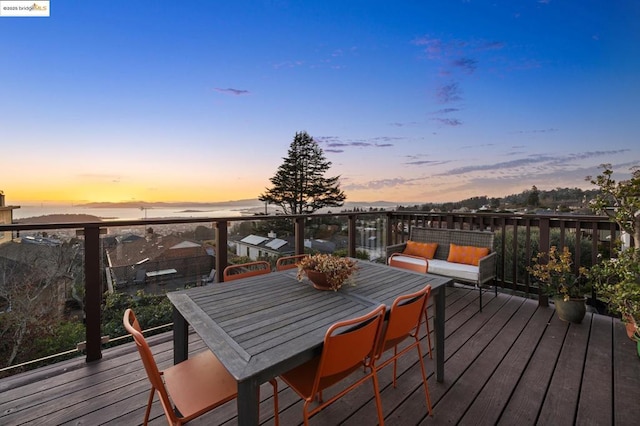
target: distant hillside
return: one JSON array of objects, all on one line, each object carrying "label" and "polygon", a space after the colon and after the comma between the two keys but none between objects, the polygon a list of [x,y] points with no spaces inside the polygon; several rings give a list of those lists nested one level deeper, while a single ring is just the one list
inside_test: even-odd
[{"label": "distant hillside", "polygon": [[[577,188],[557,188],[552,190],[534,190],[526,190],[521,193],[509,195],[501,198],[497,197],[478,196],[455,202],[418,204],[401,206],[398,210],[407,210],[416,209],[426,211],[433,209],[443,211],[450,211],[463,208],[467,208],[471,210],[476,210],[487,207],[493,210],[533,207],[539,208],[564,209],[568,210],[572,209],[588,207],[588,202],[594,198],[599,190],[584,190]],[[536,200],[535,204],[529,203],[533,200]]]},{"label": "distant hillside", "polygon": [[130,208],[153,207],[161,208],[182,207],[188,206],[193,207],[204,207],[215,206],[219,207],[224,206],[233,206],[237,207],[248,206],[250,207],[262,204],[258,199],[244,199],[242,200],[220,202],[191,202],[187,201],[181,202],[154,202],[138,201],[116,202],[96,202],[81,204],[77,204],[76,207],[99,208]]},{"label": "distant hillside", "polygon": [[100,222],[103,220],[96,216],[84,214],[53,214],[47,215],[25,218],[14,220],[15,223],[20,224],[40,224],[44,223],[48,224],[52,223],[83,222]]}]

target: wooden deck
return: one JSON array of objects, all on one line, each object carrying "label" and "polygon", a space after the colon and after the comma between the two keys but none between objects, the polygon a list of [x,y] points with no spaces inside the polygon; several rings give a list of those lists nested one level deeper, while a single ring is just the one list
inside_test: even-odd
[{"label": "wooden deck", "polygon": [[[620,321],[589,313],[581,325],[569,325],[557,319],[553,308],[538,308],[538,302],[504,294],[495,297],[490,290],[483,295],[484,311],[478,312],[478,292],[459,288],[447,288],[445,383],[437,383],[433,375],[434,362],[426,358],[434,416],[428,418],[418,365],[412,355],[405,356],[399,364],[398,388],[391,387],[391,367],[381,371],[382,399],[386,425],[437,425],[442,424],[503,425],[640,425],[640,360]],[[137,352],[132,343],[105,351],[102,360],[90,364],[74,360],[0,380],[0,425],[38,424],[135,425],[142,423],[149,385]],[[311,425],[368,425],[377,423],[371,387],[364,385],[312,418]],[[302,424],[301,403],[297,396],[280,381],[280,421],[283,426]],[[191,423],[205,425],[236,424],[234,403],[230,403]],[[171,333],[149,338],[161,368],[172,363]],[[266,424],[273,424],[272,389],[267,383],[261,390],[261,420]],[[152,411],[153,425],[167,424],[157,398]],[[203,350],[203,344],[192,334],[190,351]],[[427,345],[425,336],[422,343],[425,354]]]}]

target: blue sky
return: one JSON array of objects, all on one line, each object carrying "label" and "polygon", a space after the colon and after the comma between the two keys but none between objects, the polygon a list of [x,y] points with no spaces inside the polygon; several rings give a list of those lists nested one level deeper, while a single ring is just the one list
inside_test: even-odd
[{"label": "blue sky", "polygon": [[638,106],[640,102],[640,4],[636,1],[564,1],[554,0],[488,1],[466,0],[418,1],[160,1],[112,0],[105,2],[51,0],[49,18],[0,18],[0,82],[0,138],[3,148],[0,185],[9,203],[107,201],[220,201],[255,198],[265,190],[298,130],[312,134],[332,163],[328,176],[341,175],[341,186],[350,201],[440,202],[482,195],[501,197],[531,188],[590,187],[584,176],[596,174],[600,163],[612,163],[619,179],[629,177],[629,168],[640,164]]}]

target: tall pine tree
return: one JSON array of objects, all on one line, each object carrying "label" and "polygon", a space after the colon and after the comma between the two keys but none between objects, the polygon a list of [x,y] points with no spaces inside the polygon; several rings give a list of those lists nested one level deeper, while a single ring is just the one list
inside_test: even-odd
[{"label": "tall pine tree", "polygon": [[346,197],[339,184],[339,176],[325,178],[324,175],[332,164],[325,158],[322,150],[309,134],[305,132],[297,132],[282,165],[278,169],[276,173],[270,180],[273,185],[271,188],[266,188],[266,192],[259,196],[259,200],[282,207],[283,214],[309,214],[325,207],[342,206]]}]

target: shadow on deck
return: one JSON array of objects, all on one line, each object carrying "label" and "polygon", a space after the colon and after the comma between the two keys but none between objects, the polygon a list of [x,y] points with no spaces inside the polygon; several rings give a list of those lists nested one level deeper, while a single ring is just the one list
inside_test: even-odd
[{"label": "shadow on deck", "polygon": [[[618,320],[595,314],[588,314],[581,325],[571,325],[558,320],[553,308],[539,308],[536,301],[489,291],[483,295],[483,312],[478,311],[478,291],[447,287],[446,311],[445,382],[437,383],[433,374],[434,362],[425,356],[434,415],[428,418],[419,369],[412,355],[405,356],[398,364],[398,388],[391,386],[391,368],[384,369],[380,375],[385,423],[389,425],[446,424],[564,425],[583,424],[612,425],[636,425],[640,418],[640,360],[636,354],[634,343],[626,337],[624,327]],[[38,424],[135,425],[142,423],[149,385],[135,346],[131,343],[104,351],[102,360],[87,365],[82,359],[68,361],[0,380],[0,425]],[[310,419],[312,425],[368,425],[377,422],[371,387],[364,385]],[[282,425],[302,424],[301,403],[297,396],[280,381],[280,420]],[[197,425],[236,424],[235,402],[231,402],[191,423]],[[172,363],[171,332],[148,339],[161,369]],[[268,384],[261,389],[261,422],[273,425],[272,389]],[[166,423],[156,396],[150,424],[159,425]],[[191,337],[190,351],[200,351],[204,346],[196,335]],[[424,353],[428,354],[426,336],[422,340]]]}]

